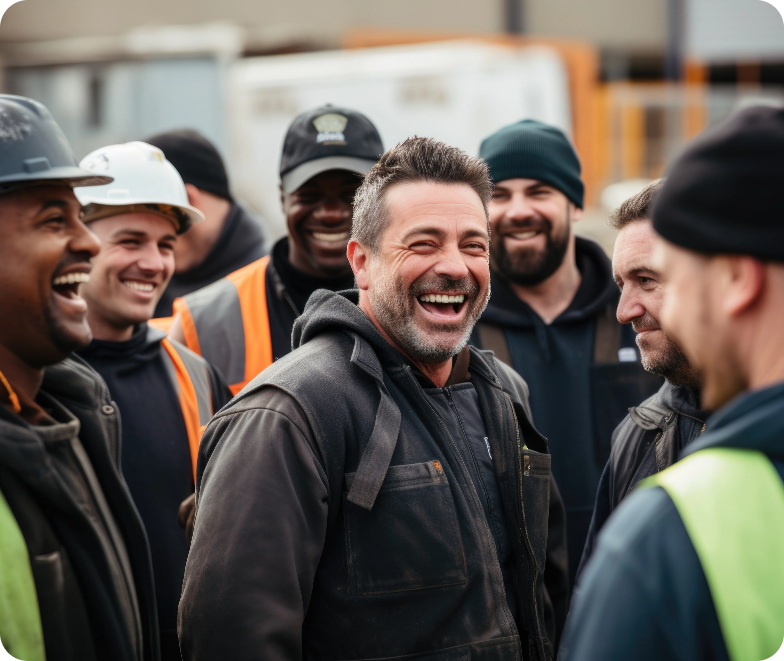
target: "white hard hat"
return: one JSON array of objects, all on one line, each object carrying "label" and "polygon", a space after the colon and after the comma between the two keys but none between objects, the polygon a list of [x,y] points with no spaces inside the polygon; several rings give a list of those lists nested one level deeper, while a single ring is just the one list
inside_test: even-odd
[{"label": "white hard hat", "polygon": [[164,216],[174,224],[178,234],[185,232],[192,224],[202,222],[205,218],[201,211],[189,205],[184,182],[175,168],[165,157],[161,149],[143,142],[138,141],[103,147],[87,155],[80,163],[80,167],[98,174],[115,178],[111,183],[101,186],[75,188],[74,192],[79,201],[85,208],[84,221],[88,222],[125,212],[145,212]]}]

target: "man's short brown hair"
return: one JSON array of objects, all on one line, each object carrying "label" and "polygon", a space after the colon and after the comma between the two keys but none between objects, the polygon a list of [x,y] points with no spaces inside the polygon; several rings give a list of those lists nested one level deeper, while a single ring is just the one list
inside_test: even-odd
[{"label": "man's short brown hair", "polygon": [[620,230],[635,221],[646,219],[650,220],[653,202],[658,192],[663,186],[665,179],[661,178],[650,183],[641,191],[625,200],[620,207],[612,212],[609,219],[610,226],[616,230]]},{"label": "man's short brown hair", "polygon": [[386,152],[369,172],[355,195],[351,238],[375,252],[378,247],[379,240],[388,222],[388,215],[384,199],[385,192],[395,184],[423,181],[451,184],[466,184],[476,192],[482,203],[486,216],[493,189],[486,164],[482,159],[471,157],[462,150],[431,138],[412,137],[405,140]]}]

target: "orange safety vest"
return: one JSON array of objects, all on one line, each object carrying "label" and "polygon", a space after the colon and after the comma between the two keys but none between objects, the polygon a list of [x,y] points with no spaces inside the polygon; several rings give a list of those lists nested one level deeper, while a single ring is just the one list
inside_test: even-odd
[{"label": "orange safety vest", "polygon": [[164,338],[161,343],[165,365],[174,389],[177,394],[186,428],[192,464],[193,473],[195,482],[199,445],[204,429],[214,413],[214,407],[212,401],[209,370],[204,360],[181,344]]},{"label": "orange safety vest", "polygon": [[179,314],[187,347],[204,358],[219,370],[226,380],[232,393],[236,394],[258,374],[273,362],[272,346],[265,285],[266,271],[269,260],[268,255],[238,270],[202,289],[175,300],[173,306],[175,316]]}]

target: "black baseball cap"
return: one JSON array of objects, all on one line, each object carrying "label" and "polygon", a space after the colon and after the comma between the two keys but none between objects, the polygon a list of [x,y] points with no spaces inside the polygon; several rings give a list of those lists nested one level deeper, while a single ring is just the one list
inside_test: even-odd
[{"label": "black baseball cap", "polygon": [[285,192],[290,193],[296,190],[312,177],[329,170],[346,170],[364,175],[374,166],[384,151],[380,136],[376,128],[367,117],[356,111],[328,104],[313,110],[307,111],[297,116],[289,126],[284,142],[280,166],[281,185]]}]

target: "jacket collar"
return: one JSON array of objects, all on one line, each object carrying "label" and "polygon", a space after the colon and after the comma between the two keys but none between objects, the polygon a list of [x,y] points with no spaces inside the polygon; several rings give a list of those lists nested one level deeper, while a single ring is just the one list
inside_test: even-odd
[{"label": "jacket collar", "polygon": [[690,444],[684,452],[684,456],[709,447],[731,447],[761,451],[775,458],[784,459],[784,381],[763,389],[749,392],[738,396],[712,416],[702,437]]},{"label": "jacket collar", "polygon": [[699,409],[699,399],[696,393],[688,387],[682,386],[676,386],[665,380],[659,391],[638,406],[629,409],[630,418],[640,427],[647,430],[664,429],[673,419],[672,413],[689,417],[704,423],[710,415],[711,412]]}]

